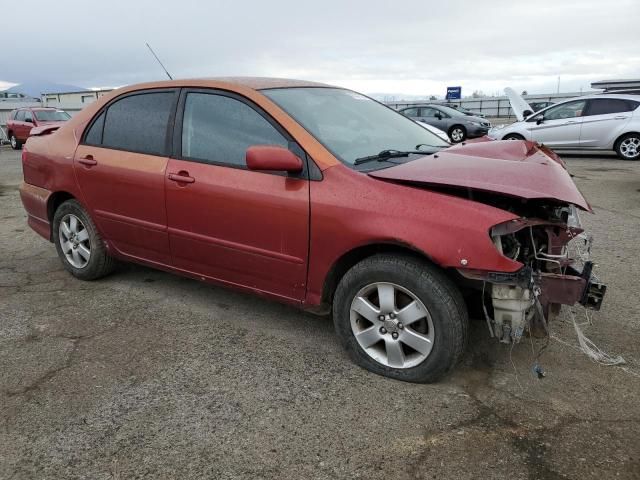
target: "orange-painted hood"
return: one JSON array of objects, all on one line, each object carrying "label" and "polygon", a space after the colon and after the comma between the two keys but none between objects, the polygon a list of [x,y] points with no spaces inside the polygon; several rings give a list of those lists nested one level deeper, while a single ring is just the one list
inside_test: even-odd
[{"label": "orange-painted hood", "polygon": [[432,155],[423,157],[397,166],[368,173],[375,178],[430,185],[468,188],[480,191],[492,192],[525,199],[548,199],[572,204],[591,212],[591,207],[574,183],[560,158],[551,151],[532,142],[524,141],[488,141],[455,146]]}]

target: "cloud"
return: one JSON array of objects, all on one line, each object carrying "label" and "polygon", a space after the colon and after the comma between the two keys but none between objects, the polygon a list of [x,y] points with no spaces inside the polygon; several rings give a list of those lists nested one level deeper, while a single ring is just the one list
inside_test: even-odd
[{"label": "cloud", "polygon": [[[294,77],[328,82],[367,92],[402,92],[408,94],[442,94],[447,85],[461,85],[467,94],[474,90],[497,91],[508,85],[533,92],[554,90],[559,75],[565,89],[588,88],[591,81],[617,77],[640,77],[640,56],[634,48],[640,41],[637,19],[640,15],[640,3],[635,0],[612,0],[604,6],[600,0],[518,2],[503,0],[489,0],[481,3],[456,0],[441,2],[410,0],[395,2],[379,0],[328,0],[318,3],[290,0],[254,1],[209,1],[183,0],[178,3],[159,0],[121,1],[70,0],[56,4],[55,17],[64,19],[64,28],[52,23],[38,26],[36,35],[25,37],[19,21],[4,26],[4,38],[21,38],[13,44],[12,57],[21,60],[3,65],[3,80],[24,81],[35,78],[87,86],[118,85],[162,78],[164,74],[143,43],[149,41],[172,74],[177,77],[236,75],[256,75]],[[32,0],[28,5],[39,14],[50,9],[50,2]]]}]

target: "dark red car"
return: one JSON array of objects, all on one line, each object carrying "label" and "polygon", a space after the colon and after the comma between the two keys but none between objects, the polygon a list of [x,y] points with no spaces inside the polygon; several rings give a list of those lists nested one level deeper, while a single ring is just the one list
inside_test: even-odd
[{"label": "dark red car", "polygon": [[490,333],[505,342],[517,342],[526,331],[546,322],[562,303],[599,307],[605,287],[592,281],[590,262],[578,269],[566,246],[581,232],[576,209],[591,210],[562,163],[552,152],[526,141],[488,141],[452,146],[404,116],[371,99],[352,91],[309,82],[249,78],[239,79],[167,81],[126,87],[100,99],[55,131],[35,131],[23,150],[24,181],[20,193],[32,229],[54,243],[65,268],[79,279],[94,280],[111,272],[117,258],[248,291],[319,313],[332,312],[338,336],[357,363],[374,372],[403,380],[422,382],[435,381],[454,366],[462,354],[467,337],[468,309],[485,313]]},{"label": "dark red car", "polygon": [[7,121],[7,132],[12,148],[17,150],[20,149],[29,136],[33,128],[46,126],[51,127],[57,126],[71,118],[69,114],[62,110],[54,108],[27,107],[17,109],[11,112]]}]

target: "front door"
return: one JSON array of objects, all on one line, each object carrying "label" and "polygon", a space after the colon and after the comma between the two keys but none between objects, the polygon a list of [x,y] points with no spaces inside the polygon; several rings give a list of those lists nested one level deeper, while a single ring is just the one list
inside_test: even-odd
[{"label": "front door", "polygon": [[165,265],[171,264],[167,229],[164,176],[168,161],[168,137],[170,120],[177,98],[176,90],[153,90],[124,96],[112,103],[97,116],[88,129],[75,153],[74,168],[84,198],[98,227],[107,241],[121,253],[144,261]]},{"label": "front door", "polygon": [[578,100],[564,103],[548,109],[526,121],[530,130],[532,140],[542,143],[550,147],[563,147],[565,148],[576,147],[580,144],[580,137],[586,100]]},{"label": "front door", "polygon": [[309,187],[307,175],[289,176],[283,172],[265,172],[249,171],[246,167],[245,156],[247,148],[253,145],[279,145],[294,148],[291,139],[278,125],[256,106],[239,96],[212,90],[189,90],[181,95],[176,126],[174,158],[170,159],[166,176],[167,214],[171,250],[174,266],[190,273],[298,301],[305,297],[309,222]]},{"label": "front door", "polygon": [[448,130],[448,115],[444,113],[439,110],[432,107],[422,107],[420,110],[420,119],[425,122],[445,132],[449,131]]}]

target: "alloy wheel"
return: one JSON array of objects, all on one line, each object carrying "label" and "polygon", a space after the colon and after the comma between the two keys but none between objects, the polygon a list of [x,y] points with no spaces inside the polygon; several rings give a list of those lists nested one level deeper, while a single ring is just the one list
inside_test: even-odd
[{"label": "alloy wheel", "polygon": [[457,129],[452,130],[451,135],[452,140],[455,142],[459,142],[463,140],[464,138],[464,132],[459,128],[455,128]]},{"label": "alloy wheel", "polygon": [[59,226],[59,242],[66,259],[72,266],[78,269],[82,269],[88,264],[91,254],[91,247],[89,233],[85,226],[79,218],[72,214],[67,214],[62,219]]},{"label": "alloy wheel", "polygon": [[13,134],[10,139],[11,148],[16,149],[17,145],[17,140],[15,136]]},{"label": "alloy wheel", "polygon": [[626,158],[634,158],[640,154],[640,138],[636,137],[628,137],[621,142],[619,148],[622,155]]},{"label": "alloy wheel", "polygon": [[392,283],[377,282],[368,285],[361,289],[352,301],[350,312],[350,321],[353,334],[361,348],[372,358],[379,363],[388,367],[402,369],[414,367],[423,362],[431,353],[435,335],[433,323],[429,312],[421,300],[414,294],[405,288]]}]

